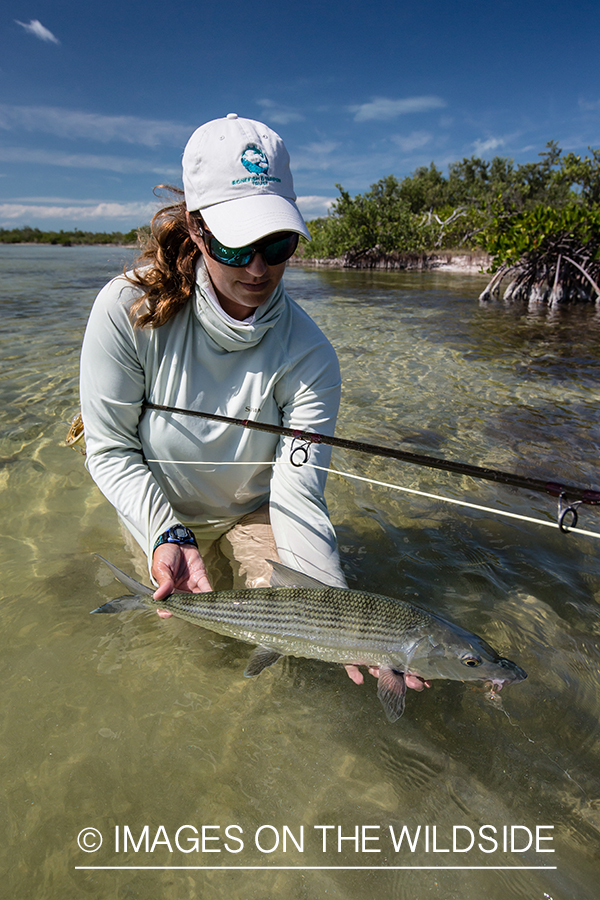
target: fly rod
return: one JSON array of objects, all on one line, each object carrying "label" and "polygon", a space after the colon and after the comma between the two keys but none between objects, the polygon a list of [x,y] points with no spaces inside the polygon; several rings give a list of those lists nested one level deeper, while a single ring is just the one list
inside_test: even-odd
[{"label": "fly rod", "polygon": [[[362,452],[372,455],[390,458],[413,464],[495,482],[552,496],[591,505],[600,504],[600,491],[585,489],[552,481],[522,476],[484,467],[424,455],[363,442],[292,429],[281,426],[198,411],[157,404],[145,401],[143,405],[145,409],[212,420],[264,432],[291,437],[308,443],[324,444],[334,447]],[[308,458],[308,454],[305,450],[304,463]]]}]

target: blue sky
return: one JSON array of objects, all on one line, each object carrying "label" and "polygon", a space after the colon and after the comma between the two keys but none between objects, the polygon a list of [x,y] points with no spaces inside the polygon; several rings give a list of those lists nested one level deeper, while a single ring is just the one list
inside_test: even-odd
[{"label": "blue sky", "polygon": [[335,183],[359,193],[390,172],[401,177],[433,161],[441,168],[465,156],[508,156],[519,162],[534,160],[551,138],[565,150],[586,154],[588,146],[600,147],[599,2],[524,0],[469,0],[304,2],[286,5],[279,0],[170,3],[165,0],[107,0],[94,4],[71,0],[6,0],[0,22],[0,227],[30,225],[44,229],[127,230],[148,221],[156,205],[151,188],[162,181],[180,185],[180,160],[185,141],[199,124],[230,112],[264,121],[281,134],[290,152],[300,207],[307,218],[323,214],[337,194]]}]

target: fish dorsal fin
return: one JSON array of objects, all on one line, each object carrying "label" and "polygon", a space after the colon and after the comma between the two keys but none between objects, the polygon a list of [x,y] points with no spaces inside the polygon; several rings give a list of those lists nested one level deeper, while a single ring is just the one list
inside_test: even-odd
[{"label": "fish dorsal fin", "polygon": [[151,595],[154,593],[154,589],[152,589],[129,576],[113,564],[98,554],[95,555],[106,564],[111,570],[117,579],[130,590],[134,594],[146,594]]},{"label": "fish dorsal fin", "polygon": [[278,562],[271,560],[266,560],[272,565],[273,569],[270,584],[273,587],[306,588],[321,589],[329,587],[322,582],[305,574],[292,569]]}]

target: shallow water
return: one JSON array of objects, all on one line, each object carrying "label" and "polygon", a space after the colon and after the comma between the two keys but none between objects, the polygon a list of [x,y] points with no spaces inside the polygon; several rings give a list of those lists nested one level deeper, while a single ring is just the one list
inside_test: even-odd
[{"label": "shallow water", "polygon": [[[564,900],[596,898],[600,835],[599,540],[334,475],[328,483],[328,501],[350,584],[424,604],[480,634],[530,673],[526,682],[506,688],[495,704],[478,689],[440,680],[421,695],[411,691],[403,719],[388,725],[371,680],[357,688],[336,666],[294,659],[249,681],[242,677],[248,646],[142,611],[104,619],[87,612],[121,592],[94,552],[133,570],[112,510],[90,481],[80,456],[62,443],[77,407],[78,348],[94,294],[133,254],[116,248],[0,247],[0,540],[5,553],[2,574],[2,779],[0,864],[9,897],[259,899],[269,896],[456,900]],[[558,311],[478,304],[482,276],[289,269],[286,286],[323,328],[337,348],[345,381],[338,435],[588,487],[600,487],[598,396],[600,318],[593,307]],[[334,466],[339,471],[553,522],[556,501],[540,495],[382,459],[335,451]],[[98,852],[83,852],[76,838],[86,828],[98,829],[104,841]],[[580,510],[579,527],[600,533],[598,511]],[[414,843],[393,847],[405,824]],[[524,848],[537,826],[541,851]],[[192,825],[206,842],[195,850]]]}]

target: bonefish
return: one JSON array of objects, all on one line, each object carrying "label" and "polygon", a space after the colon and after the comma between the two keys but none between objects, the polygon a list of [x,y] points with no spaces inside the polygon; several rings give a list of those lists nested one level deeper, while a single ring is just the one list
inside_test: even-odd
[{"label": "bonefish", "polygon": [[139,608],[162,608],[181,618],[215,632],[255,645],[244,674],[253,677],[286,655],[338,663],[379,667],[378,695],[389,721],[396,721],[403,714],[406,691],[405,675],[414,675],[426,679],[445,679],[488,683],[493,690],[500,690],[504,684],[522,681],[527,677],[525,671],[513,662],[501,656],[480,637],[435,614],[404,601],[366,592],[331,586],[274,562],[271,587],[200,593],[174,593],[158,602],[153,599],[153,590],[132,578],[107,561],[103,560],[132,594],[109,602],[91,612],[110,613]]}]

